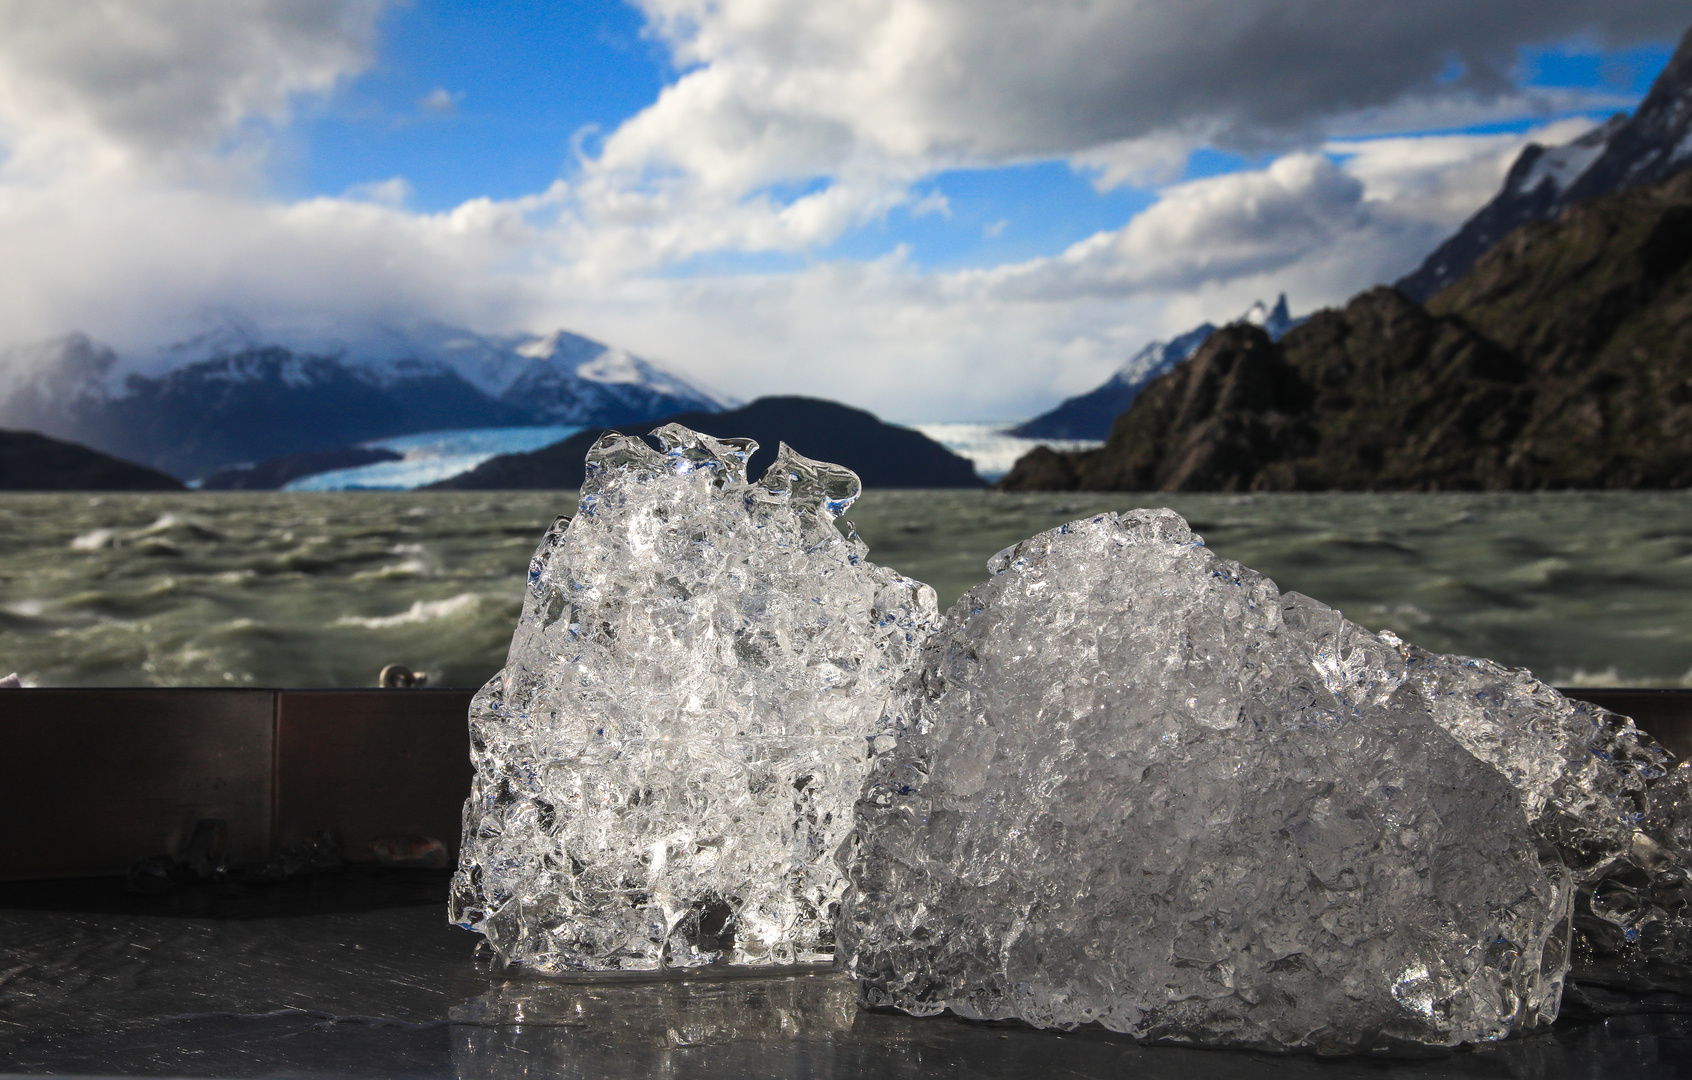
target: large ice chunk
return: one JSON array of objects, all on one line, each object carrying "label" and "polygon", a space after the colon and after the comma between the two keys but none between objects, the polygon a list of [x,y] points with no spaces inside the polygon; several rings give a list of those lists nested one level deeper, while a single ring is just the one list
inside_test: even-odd
[{"label": "large ice chunk", "polygon": [[[1678,761],[1628,718],[1560,694],[1525,672],[1480,659],[1432,654],[1383,634],[1398,652],[1411,690],[1436,722],[1479,759],[1496,769],[1517,789],[1536,833],[1554,844],[1576,879],[1572,973],[1574,980],[1634,990],[1666,989],[1692,995],[1692,802],[1692,763]],[[1335,688],[1343,687],[1357,672],[1337,664],[1326,671]]]},{"label": "large ice chunk", "polygon": [[483,934],[502,957],[550,972],[696,966],[717,961],[772,964],[828,960],[844,880],[834,854],[846,833],[888,692],[939,619],[933,589],[868,562],[862,542],[837,530],[835,519],[859,494],[858,478],[848,470],[804,458],[785,447],[758,483],[745,477],[751,440],[717,440],[671,424],[655,432],[663,453],[634,437],[609,434],[592,449],[578,515],[551,528],[531,562],[527,595],[506,666],[472,700],[471,739],[476,772],[451,899],[452,919]]},{"label": "large ice chunk", "polygon": [[993,560],[994,576],[955,604],[888,708],[897,737],[874,761],[849,844],[852,882],[841,947],[870,1004],[1063,1026],[1093,1021],[1138,1037],[1207,1044],[1340,1050],[1492,1040],[1554,1019],[1567,964],[1572,881],[1556,852],[1532,833],[1521,796],[1499,772],[1476,758],[1432,719],[1396,648],[1322,606],[1210,552],[1174,512],[1138,511],[1083,520],[1032,538]]}]

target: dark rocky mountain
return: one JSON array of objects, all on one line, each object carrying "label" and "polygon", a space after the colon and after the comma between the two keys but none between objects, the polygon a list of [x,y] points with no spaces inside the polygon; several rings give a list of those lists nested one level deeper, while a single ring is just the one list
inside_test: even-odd
[{"label": "dark rocky mountain", "polygon": [[[622,427],[623,432],[645,434],[666,423],[678,423],[717,438],[746,437],[758,441],[759,448],[749,461],[749,476],[758,477],[773,462],[778,444],[785,441],[801,454],[853,468],[867,488],[955,488],[984,486],[970,462],[916,431],[884,423],[870,413],[829,401],[802,397],[767,397],[730,411],[684,413],[658,421]],[[496,457],[468,472],[429,486],[435,489],[486,490],[491,489],[572,490],[583,484],[585,453],[608,428],[592,428],[538,451]]]},{"label": "dark rocky mountain", "polygon": [[115,458],[78,444],[51,438],[35,432],[0,430],[0,491],[158,491],[183,490],[184,485],[175,478],[137,464]]},{"label": "dark rocky mountain", "polygon": [[1099,450],[1072,455],[1037,448],[1000,481],[1005,489],[1198,490],[1661,488],[1692,486],[1692,169],[1651,187],[1619,191],[1514,231],[1425,307],[1391,288],[1379,287],[1355,297],[1344,309],[1319,312],[1275,344],[1257,327],[1237,325],[1214,334],[1194,357],[1143,391]]},{"label": "dark rocky mountain", "polygon": [[1135,397],[1146,385],[1191,356],[1217,327],[1207,322],[1166,342],[1154,341],[1139,350],[1106,382],[1086,393],[1068,398],[1052,409],[1008,430],[1008,434],[1029,438],[1101,440],[1106,437],[1115,418],[1127,409]]},{"label": "dark rocky mountain", "polygon": [[423,370],[384,383],[371,380],[334,358],[297,355],[283,348],[264,348],[199,363],[155,377],[129,375],[122,392],[70,411],[68,428],[111,450],[180,476],[201,475],[232,463],[336,448],[379,437],[450,428],[509,426],[537,423],[532,413],[488,397],[453,370]]},{"label": "dark rocky mountain", "polygon": [[[1008,434],[1029,438],[1105,440],[1116,417],[1125,411],[1143,388],[1193,355],[1217,327],[1207,322],[1168,341],[1150,343],[1128,360],[1110,379],[1090,392],[1067,399],[1055,408],[1009,430]],[[1259,301],[1237,321],[1260,326],[1275,340],[1300,321],[1291,317],[1284,292],[1272,308]]]},{"label": "dark rocky mountain", "polygon": [[180,476],[201,476],[244,463],[332,450],[372,439],[437,430],[525,425],[634,423],[685,410],[715,410],[724,403],[639,358],[574,334],[491,337],[428,323],[402,333],[381,327],[344,336],[274,344],[249,326],[223,325],[144,360],[127,360],[79,333],[6,355],[0,363],[0,421],[87,443]]},{"label": "dark rocky mountain", "polygon": [[403,455],[391,450],[374,447],[353,446],[330,450],[288,455],[259,462],[252,465],[220,470],[205,478],[200,485],[200,490],[278,490],[291,480],[319,473],[402,459]]},{"label": "dark rocky mountain", "polygon": [[1632,117],[1620,115],[1568,144],[1549,148],[1530,143],[1511,167],[1501,191],[1411,273],[1397,282],[1395,287],[1412,299],[1422,303],[1463,276],[1476,261],[1508,233],[1530,222],[1548,220],[1567,207],[1615,191],[1656,184],[1692,162],[1692,33],[1690,29]]}]

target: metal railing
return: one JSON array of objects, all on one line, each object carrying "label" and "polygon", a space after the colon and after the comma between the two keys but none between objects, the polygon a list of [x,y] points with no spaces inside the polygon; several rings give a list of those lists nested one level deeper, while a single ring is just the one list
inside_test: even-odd
[{"label": "metal railing", "polygon": [[[457,859],[462,805],[471,779],[466,720],[472,689],[346,690],[226,689],[43,689],[0,689],[0,880],[118,875],[150,856],[184,857],[211,834],[229,866],[261,864],[329,833],[348,862],[385,862],[427,857],[449,865]],[[1563,693],[1627,715],[1682,759],[1692,754],[1692,690],[1568,689]]]}]

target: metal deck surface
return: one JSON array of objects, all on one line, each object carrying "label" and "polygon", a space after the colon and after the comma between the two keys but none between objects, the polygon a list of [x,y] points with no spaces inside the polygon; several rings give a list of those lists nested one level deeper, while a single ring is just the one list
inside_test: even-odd
[{"label": "metal deck surface", "polygon": [[194,884],[164,896],[130,896],[117,879],[10,883],[0,889],[0,1075],[244,1077],[800,1077],[855,1078],[1019,1077],[1248,1078],[1625,1077],[1636,1080],[1692,1076],[1692,999],[1585,992],[1564,1011],[1580,1013],[1542,1034],[1424,1059],[1337,1058],[1151,1046],[1096,1028],[1065,1032],[859,1009],[852,981],[828,971],[759,976],[568,982],[495,969],[477,936],[445,924],[443,872],[355,867],[275,885]]}]

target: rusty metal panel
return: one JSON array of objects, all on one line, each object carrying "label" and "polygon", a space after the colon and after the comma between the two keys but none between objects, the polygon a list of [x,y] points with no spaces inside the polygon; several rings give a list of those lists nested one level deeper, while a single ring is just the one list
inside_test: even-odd
[{"label": "rusty metal panel", "polygon": [[[326,829],[336,836],[348,861],[406,861],[429,856],[429,841],[439,841],[439,858],[449,863],[457,857],[461,808],[470,784],[466,722],[471,690],[112,689],[0,689],[0,881],[121,874],[139,859],[160,855],[182,856],[198,821],[219,820],[227,824],[227,862],[234,866],[255,864]],[[1692,758],[1692,690],[1566,689],[1565,693],[1630,716],[1680,758]]]},{"label": "rusty metal panel", "polygon": [[227,823],[227,858],[236,863],[263,860],[271,845],[273,693],[265,689],[0,689],[0,880],[123,874],[138,858],[181,854],[199,820],[216,819]]},{"label": "rusty metal panel", "polygon": [[[327,828],[339,837],[344,858],[351,862],[434,860],[450,865],[457,858],[461,813],[471,780],[467,721],[471,690],[409,690],[285,690],[277,692],[275,839],[280,847],[295,845]],[[427,841],[440,841],[440,854],[429,856]]]}]

